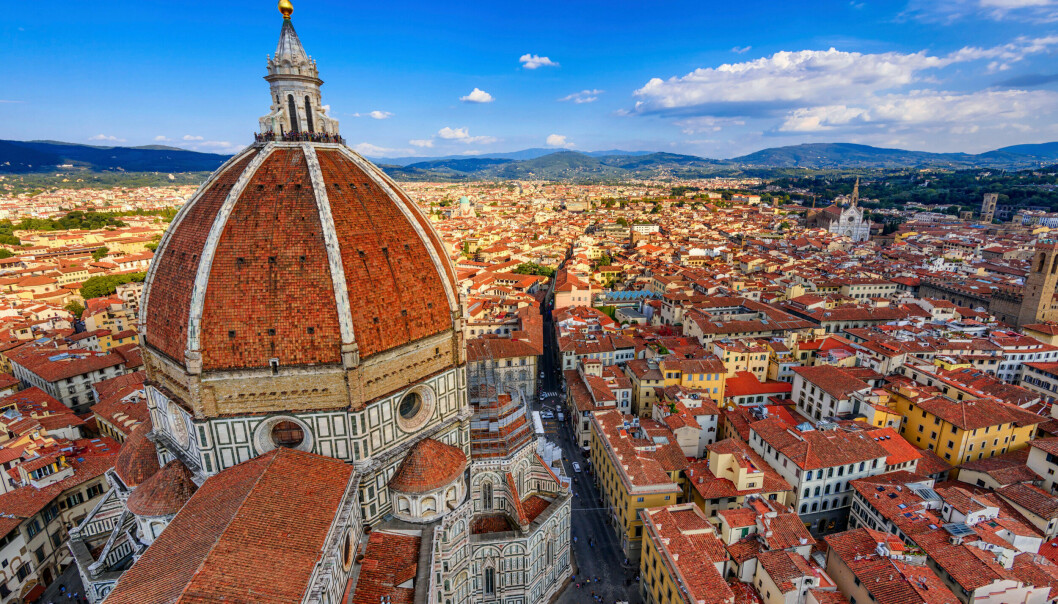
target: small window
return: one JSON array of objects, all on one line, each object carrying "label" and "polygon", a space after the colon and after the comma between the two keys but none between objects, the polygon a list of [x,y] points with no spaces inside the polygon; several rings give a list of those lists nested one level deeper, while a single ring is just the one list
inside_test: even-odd
[{"label": "small window", "polygon": [[311,335],[314,334],[314,327],[307,327],[306,329],[307,333]]},{"label": "small window", "polygon": [[275,336],[276,334],[276,330],[273,328],[269,328],[267,331],[268,335],[271,336]]}]

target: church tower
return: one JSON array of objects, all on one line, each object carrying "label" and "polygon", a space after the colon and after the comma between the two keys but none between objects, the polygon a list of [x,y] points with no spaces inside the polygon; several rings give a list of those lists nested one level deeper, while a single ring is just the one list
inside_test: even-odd
[{"label": "church tower", "polygon": [[1018,327],[1038,322],[1058,320],[1058,307],[1055,303],[1054,296],[1058,280],[1058,240],[1040,240],[1036,245],[1030,272],[1026,280],[1023,296],[1017,320]]},{"label": "church tower", "polygon": [[859,177],[857,177],[855,182],[853,191],[852,193],[850,207],[854,208],[857,207],[859,198]]}]

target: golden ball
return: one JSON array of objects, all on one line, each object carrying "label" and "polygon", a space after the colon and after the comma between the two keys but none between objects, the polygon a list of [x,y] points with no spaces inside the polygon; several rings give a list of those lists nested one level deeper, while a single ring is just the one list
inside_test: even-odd
[{"label": "golden ball", "polygon": [[288,0],[279,0],[278,7],[279,11],[283,14],[284,18],[290,18],[293,11],[293,7],[292,3]]}]

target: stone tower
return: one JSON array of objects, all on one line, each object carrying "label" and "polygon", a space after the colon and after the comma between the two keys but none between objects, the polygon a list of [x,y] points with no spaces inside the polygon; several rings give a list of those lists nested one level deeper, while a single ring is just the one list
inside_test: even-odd
[{"label": "stone tower", "polygon": [[998,198],[998,193],[986,193],[984,196],[981,209],[981,221],[986,224],[991,224],[993,220]]},{"label": "stone tower", "polygon": [[1018,327],[1038,322],[1058,320],[1058,307],[1055,303],[1054,296],[1058,280],[1058,240],[1039,240],[1036,245],[1030,272],[1026,280],[1023,296],[1017,320]]}]

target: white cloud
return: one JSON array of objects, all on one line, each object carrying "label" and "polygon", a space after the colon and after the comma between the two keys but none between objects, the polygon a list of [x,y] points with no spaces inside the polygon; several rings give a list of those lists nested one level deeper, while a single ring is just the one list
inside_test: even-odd
[{"label": "white cloud", "polygon": [[571,148],[575,145],[568,140],[566,135],[551,134],[546,139],[546,143],[548,146],[565,148]]},{"label": "white cloud", "polygon": [[376,110],[366,114],[373,119],[380,120],[388,119],[393,116],[393,113],[384,111]]},{"label": "white cloud", "polygon": [[468,103],[489,103],[493,102],[494,98],[492,95],[476,87],[467,96],[460,97],[460,101]]},{"label": "white cloud", "polygon": [[153,140],[157,142],[172,142],[173,139],[170,138],[164,135],[159,135],[153,138]]},{"label": "white cloud", "polygon": [[1008,20],[1045,23],[1058,21],[1058,0],[911,0],[902,15],[929,22],[951,23],[964,18],[978,18],[999,21]]},{"label": "white cloud", "polygon": [[558,99],[561,102],[571,101],[578,104],[595,102],[599,95],[605,92],[604,90],[594,89],[587,89],[566,96]]},{"label": "white cloud", "polygon": [[87,140],[94,141],[117,142],[125,142],[126,139],[119,138],[112,135],[99,134],[91,137]]},{"label": "white cloud", "polygon": [[467,128],[458,128],[454,129],[449,127],[444,127],[436,133],[441,139],[451,140],[466,144],[472,144],[476,143],[487,144],[499,141],[495,137],[487,136],[470,136]]},{"label": "white cloud", "polygon": [[432,148],[435,142],[431,139],[413,139],[409,140],[409,144],[416,147],[423,148]]},{"label": "white cloud", "polygon": [[191,135],[184,135],[181,140],[188,141],[201,141],[205,139],[201,136]]},{"label": "white cloud", "polygon": [[377,156],[381,156],[392,153],[396,150],[379,146],[367,142],[363,142],[354,146],[353,149],[362,155]]},{"label": "white cloud", "polygon": [[747,52],[752,49],[752,46],[746,45],[748,46],[736,46],[731,49],[731,52],[738,54],[743,54]]},{"label": "white cloud", "polygon": [[1006,120],[1021,120],[1041,114],[1052,113],[1058,108],[1058,93],[1047,91],[1000,90],[965,94],[925,91],[914,91],[908,94],[885,95],[860,106],[830,105],[795,110],[785,118],[778,130],[788,132],[817,132],[834,130],[840,128],[846,130],[866,128],[944,127],[958,133],[974,133],[983,125],[988,126]]},{"label": "white cloud", "polygon": [[559,63],[552,61],[549,57],[536,55],[527,53],[521,56],[519,59],[525,69],[536,69],[543,66],[549,66],[558,67]]}]

